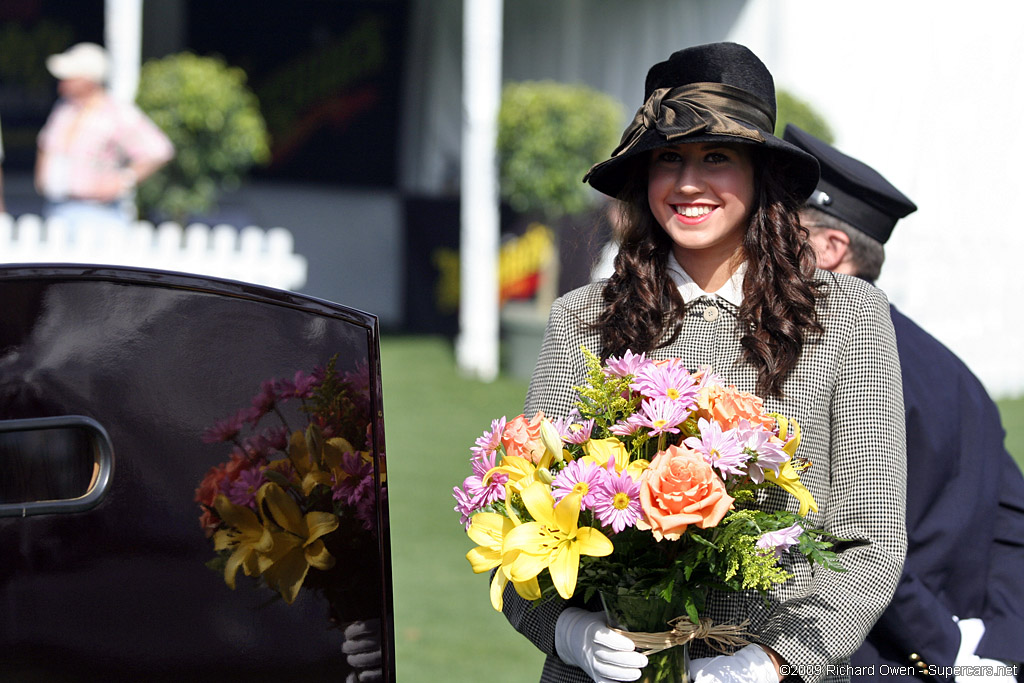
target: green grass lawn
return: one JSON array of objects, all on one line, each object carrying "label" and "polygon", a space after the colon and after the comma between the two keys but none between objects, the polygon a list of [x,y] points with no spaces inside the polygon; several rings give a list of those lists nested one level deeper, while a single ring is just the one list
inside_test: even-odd
[{"label": "green grass lawn", "polygon": [[[526,382],[503,378],[488,384],[457,376],[451,346],[445,340],[422,337],[384,338],[381,347],[389,476],[398,680],[404,683],[466,682],[517,683],[539,679],[542,655],[489,606],[487,575],[473,575],[464,554],[472,547],[453,509],[452,487],[469,475],[469,449],[494,417],[518,415],[525,396]],[[1024,465],[1024,399],[999,402],[1007,434],[1007,446],[1020,463]]]},{"label": "green grass lawn", "polygon": [[1004,427],[1007,433],[1005,443],[1008,450],[1014,457],[1019,465],[1024,469],[1024,397],[1013,400],[1002,400],[997,402],[1001,413]]},{"label": "green grass lawn", "polygon": [[474,545],[467,537],[454,509],[452,488],[470,474],[469,449],[494,417],[519,415],[526,392],[526,382],[501,379],[489,384],[457,376],[450,343],[434,338],[388,338],[381,345],[394,581],[397,673],[403,683],[467,682],[514,683],[539,679],[543,658],[537,649],[509,626],[503,615],[492,609],[488,598],[489,576],[473,574],[464,554]]}]

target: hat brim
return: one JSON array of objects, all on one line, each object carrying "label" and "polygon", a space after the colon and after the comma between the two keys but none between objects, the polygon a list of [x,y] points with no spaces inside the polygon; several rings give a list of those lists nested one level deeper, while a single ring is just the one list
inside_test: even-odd
[{"label": "hat brim", "polygon": [[62,53],[60,54],[52,55],[46,59],[46,66],[51,75],[59,80],[64,80],[76,78],[81,78],[98,83],[103,83],[106,75],[94,69],[86,69],[81,66],[76,59],[71,58],[66,54]]},{"label": "hat brim", "polygon": [[659,148],[681,144],[716,142],[748,145],[779,156],[786,164],[789,171],[785,177],[779,179],[800,201],[804,200],[814,192],[819,178],[819,164],[816,158],[798,147],[767,132],[759,130],[765,142],[760,142],[740,137],[716,134],[697,134],[684,137],[670,142],[656,130],[648,129],[627,152],[594,165],[583,180],[599,191],[613,198],[618,198],[639,163],[645,159],[648,152]]}]

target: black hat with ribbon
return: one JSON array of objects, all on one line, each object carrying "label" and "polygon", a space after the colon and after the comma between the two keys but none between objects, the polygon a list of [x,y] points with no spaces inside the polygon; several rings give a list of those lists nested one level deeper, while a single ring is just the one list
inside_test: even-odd
[{"label": "black hat with ribbon", "polygon": [[843,153],[807,132],[792,124],[788,124],[784,132],[784,140],[792,143],[812,154],[820,161],[821,177],[815,190],[805,204],[839,219],[883,244],[888,240],[898,220],[917,210],[916,205],[873,168],[862,162]]},{"label": "black hat with ribbon", "polygon": [[776,118],[774,78],[760,59],[744,46],[734,43],[722,42],[691,47],[673,53],[669,59],[650,67],[645,84],[645,100],[610,158],[593,166],[583,180],[612,198],[619,195],[643,154],[657,148],[679,144],[717,141],[755,145],[781,157],[785,164],[785,173],[781,180],[800,199],[810,196],[818,180],[818,163],[813,156],[773,135]]}]

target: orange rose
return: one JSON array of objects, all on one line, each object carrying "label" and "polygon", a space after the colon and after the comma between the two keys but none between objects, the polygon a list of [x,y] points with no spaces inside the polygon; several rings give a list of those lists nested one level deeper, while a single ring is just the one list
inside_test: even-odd
[{"label": "orange rose", "polygon": [[220,487],[227,474],[225,464],[220,464],[209,469],[195,492],[194,500],[202,506],[202,512],[200,516],[200,523],[207,537],[211,537],[220,525],[220,519],[210,511],[217,495],[221,492]]},{"label": "orange rose", "polygon": [[722,426],[723,430],[737,427],[740,420],[745,419],[752,425],[760,425],[770,430],[775,429],[776,423],[774,418],[764,413],[763,400],[756,395],[739,391],[733,384],[727,387],[720,385],[708,385],[698,394],[698,408],[695,416],[716,421]]},{"label": "orange rose", "polygon": [[699,453],[681,446],[671,446],[666,450],[657,454],[640,478],[640,502],[645,518],[637,522],[638,528],[651,530],[656,539],[678,540],[689,524],[694,524],[701,529],[716,526],[732,506],[734,499],[727,493],[723,482]]},{"label": "orange rose", "polygon": [[537,465],[545,454],[546,449],[541,437],[541,422],[544,417],[543,412],[539,411],[529,423],[522,414],[508,422],[502,435],[501,440],[507,455],[522,457]]}]

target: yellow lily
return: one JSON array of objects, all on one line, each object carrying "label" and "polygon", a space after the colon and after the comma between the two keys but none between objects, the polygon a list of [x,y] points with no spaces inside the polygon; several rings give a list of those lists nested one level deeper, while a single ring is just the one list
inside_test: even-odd
[{"label": "yellow lily", "polygon": [[246,576],[258,576],[261,572],[259,560],[261,554],[269,552],[273,546],[273,538],[270,532],[251,509],[231,503],[222,493],[215,498],[214,507],[219,516],[230,528],[218,530],[214,535],[214,546],[217,551],[232,549],[233,551],[227,561],[224,572],[226,584],[231,588],[235,589],[235,577],[239,568],[243,568]]},{"label": "yellow lily", "polygon": [[536,521],[524,523],[510,530],[504,537],[502,568],[511,581],[524,582],[534,578],[547,567],[557,592],[565,599],[571,598],[575,590],[578,573],[580,556],[607,556],[614,549],[611,541],[598,530],[591,527],[577,527],[582,493],[572,492],[556,505],[549,488],[541,482],[535,482],[522,491],[521,496],[525,506]]},{"label": "yellow lily", "polygon": [[[775,417],[779,427],[779,437],[784,443],[783,450],[793,457],[801,441],[801,433],[799,423],[795,420],[791,420],[778,413],[772,415]],[[793,436],[787,440],[788,433],[790,424],[793,428]]]},{"label": "yellow lily", "polygon": [[308,495],[316,485],[321,484],[330,486],[330,475],[321,468],[323,442],[307,438],[307,435],[300,431],[295,431],[290,436],[287,451],[288,457],[300,479],[303,492]]},{"label": "yellow lily", "polygon": [[[509,578],[501,566],[504,540],[506,534],[516,526],[513,520],[495,513],[481,512],[473,516],[467,535],[479,545],[468,552],[466,557],[475,573],[482,573],[496,568],[490,587],[490,595],[491,603],[495,610],[501,611],[503,604],[503,594]],[[513,582],[514,587],[521,596],[529,600],[539,599],[541,594],[538,581],[536,577],[524,582]]]},{"label": "yellow lily", "polygon": [[[311,424],[305,433],[298,431],[291,433],[287,450],[288,457],[300,479],[302,491],[307,496],[318,485],[332,486],[333,481],[342,481],[350,475],[341,468],[343,454],[356,451],[349,441],[341,437],[335,437],[325,441],[319,429]],[[372,461],[372,456],[368,453],[360,453],[365,460]]]},{"label": "yellow lily", "polygon": [[335,561],[320,538],[338,528],[338,519],[335,514],[324,512],[308,512],[304,516],[295,500],[279,486],[271,482],[261,487],[258,493],[259,507],[267,511],[268,521],[272,521],[279,528],[271,530],[274,540],[273,549],[263,557],[263,575],[268,585],[277,590],[289,605],[294,601],[310,567],[324,570],[332,568]]},{"label": "yellow lily", "polygon": [[602,467],[607,467],[610,458],[614,458],[616,473],[621,473],[624,469],[637,482],[642,472],[648,468],[650,463],[644,459],[640,459],[630,462],[628,453],[623,443],[614,437],[604,439],[592,439],[583,444],[584,450],[587,454],[582,459],[591,461]]},{"label": "yellow lily", "polygon": [[[796,497],[800,503],[799,514],[803,516],[807,514],[809,510],[818,511],[818,507],[811,493],[799,480],[799,474],[797,468],[793,466],[792,460],[801,441],[801,434],[799,423],[775,412],[774,415],[779,427],[779,437],[784,443],[783,449],[792,459],[780,466],[778,476],[771,470],[765,470],[765,478],[776,484]],[[792,436],[788,435],[792,426]]]},{"label": "yellow lily", "polygon": [[551,422],[546,418],[541,419],[540,430],[541,438],[546,450],[545,457],[550,455],[553,461],[556,460],[560,462],[564,460],[564,450],[561,437]]},{"label": "yellow lily", "polygon": [[550,462],[544,465],[535,465],[529,460],[523,457],[505,455],[500,464],[486,472],[483,479],[486,484],[495,473],[504,473],[509,477],[506,484],[507,500],[510,500],[513,492],[518,493],[537,481],[537,472],[539,467],[547,468]]},{"label": "yellow lily", "polygon": [[771,481],[796,497],[800,503],[799,513],[802,517],[807,514],[809,509],[818,512],[818,507],[810,491],[800,482],[798,472],[789,460],[780,466],[778,476],[772,471],[766,469],[764,473],[766,480]]},{"label": "yellow lily", "polygon": [[591,439],[582,445],[586,454],[585,459],[589,459],[602,467],[606,467],[610,458],[614,458],[616,472],[620,473],[629,465],[629,455],[623,443],[614,437],[602,439]]}]

